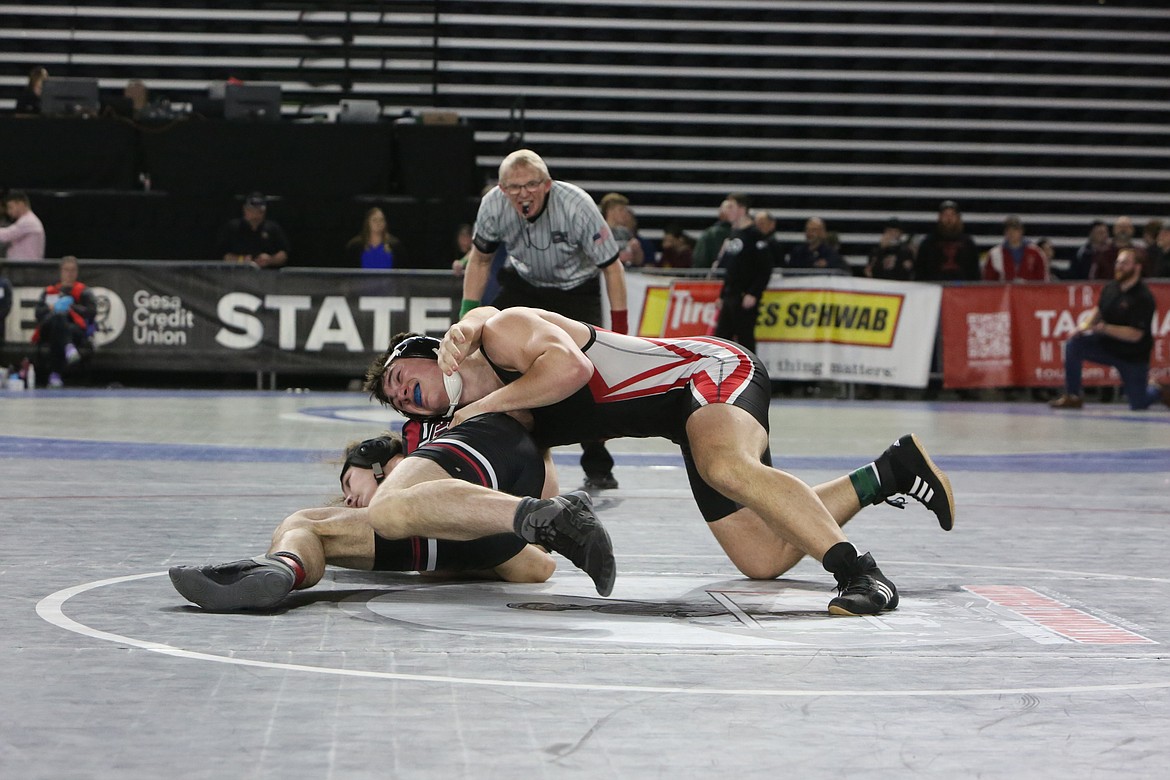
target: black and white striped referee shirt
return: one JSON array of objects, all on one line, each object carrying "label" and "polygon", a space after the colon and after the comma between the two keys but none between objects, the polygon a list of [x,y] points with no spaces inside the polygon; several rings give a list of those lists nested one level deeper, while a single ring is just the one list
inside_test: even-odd
[{"label": "black and white striped referee shirt", "polygon": [[482,252],[493,255],[501,243],[507,245],[509,265],[526,281],[535,286],[568,290],[579,286],[597,275],[598,269],[615,262],[620,248],[594,202],[584,190],[570,183],[554,180],[541,212],[526,220],[518,214],[503,191],[495,187],[482,198],[474,230],[474,244]]}]

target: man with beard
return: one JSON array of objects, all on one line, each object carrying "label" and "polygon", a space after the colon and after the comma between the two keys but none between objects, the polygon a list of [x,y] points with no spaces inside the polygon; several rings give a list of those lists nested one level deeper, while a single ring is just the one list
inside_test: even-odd
[{"label": "man with beard", "polygon": [[980,279],[979,254],[973,239],[964,232],[962,220],[957,203],[952,200],[945,200],[940,204],[936,229],[924,238],[917,252],[914,277],[919,281],[939,281],[976,280]]},{"label": "man with beard", "polygon": [[1065,344],[1065,394],[1049,403],[1051,407],[1061,409],[1079,409],[1083,406],[1082,385],[1082,364],[1086,360],[1116,368],[1121,377],[1123,388],[1132,410],[1146,409],[1159,398],[1170,407],[1170,384],[1158,385],[1148,384],[1149,364],[1153,341],[1152,322],[1156,306],[1151,290],[1141,279],[1141,269],[1133,249],[1125,249],[1118,253],[1114,271],[1114,279],[1102,290],[1097,305],[1082,318],[1077,331]]}]

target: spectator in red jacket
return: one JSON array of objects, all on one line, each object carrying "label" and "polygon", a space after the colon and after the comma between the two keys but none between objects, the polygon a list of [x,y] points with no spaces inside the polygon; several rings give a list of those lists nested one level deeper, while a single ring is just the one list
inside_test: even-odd
[{"label": "spectator in red jacket", "polygon": [[1019,217],[1013,215],[1006,218],[1004,224],[1004,241],[990,249],[983,264],[982,279],[989,281],[1047,281],[1051,278],[1047,257],[1039,247],[1024,236],[1024,227]]}]

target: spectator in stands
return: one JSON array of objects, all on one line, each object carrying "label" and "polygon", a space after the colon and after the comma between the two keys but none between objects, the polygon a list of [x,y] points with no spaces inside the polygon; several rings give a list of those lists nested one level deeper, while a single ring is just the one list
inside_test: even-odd
[{"label": "spectator in stands", "polygon": [[1152,246],[1156,242],[1157,236],[1165,223],[1160,219],[1155,218],[1147,221],[1143,228],[1141,241],[1147,249]]},{"label": "spectator in stands", "polygon": [[[463,277],[471,257],[471,251],[474,247],[474,226],[465,223],[458,228],[455,241],[461,256],[453,262],[452,267],[454,275],[459,278]],[[508,257],[507,244],[501,243],[493,256],[482,298],[483,304],[492,304],[499,292],[499,273],[506,263]],[[488,183],[481,192],[481,198],[497,186],[495,183]]]},{"label": "spectator in stands", "polygon": [[39,114],[41,110],[41,97],[44,81],[49,75],[46,68],[38,66],[30,70],[27,84],[17,100],[15,110],[15,114]]},{"label": "spectator in stands", "polygon": [[1159,274],[1161,263],[1161,254],[1157,249],[1157,238],[1163,226],[1163,221],[1159,219],[1151,219],[1146,222],[1142,231],[1142,237],[1139,242],[1145,253],[1145,257],[1142,261],[1144,277],[1155,276]]},{"label": "spectator in stands", "polygon": [[679,223],[672,223],[664,229],[663,237],[661,243],[662,250],[657,264],[664,268],[690,268],[693,264],[693,253],[696,241],[686,234]]},{"label": "spectator in stands", "polygon": [[1053,241],[1047,237],[1042,237],[1036,240],[1036,245],[1044,255],[1050,271],[1050,275],[1055,275],[1051,264],[1056,258],[1056,250]]},{"label": "spectator in stands", "polygon": [[1144,275],[1149,275],[1145,272],[1147,260],[1147,252],[1145,244],[1135,239],[1135,227],[1131,218],[1127,216],[1120,216],[1115,221],[1112,231],[1113,244],[1119,254],[1123,249],[1134,249],[1136,260]]},{"label": "spectator in stands", "polygon": [[1157,236],[1164,224],[1163,220],[1155,218],[1147,221],[1142,229],[1142,235],[1140,242],[1148,251],[1156,242]]},{"label": "spectator in stands", "polygon": [[245,199],[242,217],[231,220],[222,229],[219,238],[219,252],[226,262],[243,263],[250,262],[262,268],[279,268],[287,263],[289,243],[285,233],[279,224],[266,218],[268,199],[260,192],[253,192]]},{"label": "spectator in stands", "polygon": [[1091,225],[1085,244],[1080,247],[1070,265],[1068,279],[1089,279],[1112,278],[1117,251],[1111,239],[1108,224],[1102,220],[1094,220]]},{"label": "spectator in stands", "polygon": [[730,222],[728,215],[732,205],[731,200],[725,199],[720,204],[717,221],[702,232],[697,240],[693,253],[693,268],[710,268],[714,263],[731,229]]},{"label": "spectator in stands", "polygon": [[472,246],[473,228],[470,223],[462,223],[457,229],[455,239],[457,254],[456,258],[452,261],[452,271],[454,275],[461,278],[464,274],[469,259]]},{"label": "spectator in stands", "polygon": [[866,277],[877,279],[906,281],[914,279],[914,253],[905,237],[900,220],[892,216],[885,223],[877,244],[871,249],[863,272]]},{"label": "spectator in stands", "polygon": [[825,236],[825,242],[827,246],[839,254],[841,253],[840,237],[837,231],[826,231]]},{"label": "spectator in stands", "polygon": [[5,208],[7,216],[12,223],[5,227],[0,227],[0,243],[7,244],[6,257],[11,260],[37,260],[44,259],[45,243],[45,230],[41,221],[32,210],[28,196],[22,191],[12,190],[5,197]]},{"label": "spectator in stands", "polygon": [[772,269],[772,257],[765,238],[756,226],[750,212],[750,200],[747,195],[738,193],[727,196],[734,206],[729,212],[732,229],[717,260],[717,266],[725,270],[723,287],[720,296],[721,303],[714,332],[714,336],[734,341],[753,352],[756,348],[755,330],[759,312],[759,304],[770,280]]},{"label": "spectator in stands", "polygon": [[130,100],[131,115],[136,118],[140,118],[149,105],[149,91],[144,82],[139,79],[130,79],[124,87],[123,93],[124,97]]},{"label": "spectator in stands", "polygon": [[945,199],[940,205],[935,229],[924,238],[920,245],[916,256],[914,278],[919,281],[979,280],[980,275],[979,254],[973,239],[965,232],[962,218],[957,202]]},{"label": "spectator in stands", "polygon": [[[953,199],[940,202],[935,228],[920,242],[915,258],[914,277],[916,281],[940,282],[955,281],[974,281],[980,279],[980,259],[978,250],[971,236],[965,233],[964,226],[958,204]],[[936,377],[941,371],[941,330],[936,336],[936,346],[932,360],[931,373]],[[923,398],[930,400],[937,398],[942,383],[938,378],[931,378]],[[960,389],[959,397],[967,401],[974,396],[973,391]]]},{"label": "spectator in stands", "polygon": [[618,193],[607,193],[599,203],[599,208],[615,239],[622,248],[618,257],[626,267],[640,267],[652,261],[655,256],[653,245],[638,235],[636,218],[629,206],[629,198]]},{"label": "spectator in stands", "polygon": [[13,289],[10,281],[3,274],[3,268],[0,264],[0,346],[1,348],[6,340],[6,322],[13,305]]},{"label": "spectator in stands", "polygon": [[455,239],[456,247],[459,253],[460,257],[466,257],[474,246],[473,241],[473,226],[469,223],[462,223],[457,229]]},{"label": "spectator in stands", "polygon": [[1065,344],[1065,393],[1049,404],[1055,409],[1078,409],[1083,406],[1082,385],[1082,369],[1084,360],[1117,368],[1131,410],[1145,409],[1159,399],[1170,407],[1170,384],[1159,386],[1149,384],[1149,363],[1153,344],[1152,321],[1156,307],[1153,294],[1141,278],[1141,270],[1132,247],[1118,252],[1115,264],[1115,278],[1101,291],[1097,305],[1083,317],[1076,332]]},{"label": "spectator in stands", "polygon": [[93,293],[79,279],[79,265],[76,257],[65,256],[59,264],[59,281],[47,286],[39,297],[35,310],[36,325],[32,339],[33,343],[48,349],[47,360],[49,370],[48,387],[53,388],[62,387],[65,370],[81,360],[83,350],[89,349],[97,308]]},{"label": "spectator in stands", "polygon": [[1158,277],[1170,277],[1170,220],[1161,223],[1152,244],[1148,247],[1148,265],[1147,270],[1150,275]]},{"label": "spectator in stands", "polygon": [[765,210],[757,210],[753,212],[756,226],[764,237],[768,244],[768,250],[772,258],[772,264],[775,269],[783,266],[786,253],[778,229],[778,224],[769,211]]},{"label": "spectator in stands", "polygon": [[987,281],[1049,281],[1050,275],[1048,259],[1040,248],[1024,236],[1024,227],[1019,216],[1011,215],[1004,220],[1004,241],[988,250],[983,267],[983,279]]},{"label": "spectator in stands", "polygon": [[840,254],[827,240],[826,224],[820,217],[813,217],[807,220],[805,227],[805,241],[792,247],[785,258],[785,266],[789,268],[808,269],[836,269],[848,271],[848,266]]},{"label": "spectator in stands", "polygon": [[1045,256],[1045,260],[1048,266],[1050,280],[1054,280],[1066,278],[1068,273],[1067,269],[1062,272],[1056,265],[1058,258],[1056,246],[1052,239],[1047,237],[1040,237],[1036,242],[1037,246]]},{"label": "spectator in stands", "polygon": [[[891,216],[884,224],[877,243],[869,252],[866,264],[862,272],[865,277],[884,280],[907,281],[913,279],[915,251],[903,231],[900,219]],[[882,396],[882,386],[874,384],[862,384],[857,390],[857,398],[864,400],[876,399]],[[894,389],[894,397],[899,400],[904,397],[904,390],[899,387]]]},{"label": "spectator in stands", "polygon": [[373,207],[366,212],[360,233],[349,240],[345,248],[348,265],[360,267],[364,269],[388,269],[396,267],[396,255],[401,255],[399,239],[388,231],[386,218],[381,208]]}]

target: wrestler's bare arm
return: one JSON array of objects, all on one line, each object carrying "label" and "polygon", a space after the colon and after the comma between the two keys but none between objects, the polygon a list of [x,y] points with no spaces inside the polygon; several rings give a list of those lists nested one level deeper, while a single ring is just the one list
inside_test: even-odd
[{"label": "wrestler's bare arm", "polygon": [[519,379],[490,392],[459,410],[453,420],[453,425],[477,415],[492,412],[508,412],[551,405],[571,395],[586,384],[593,374],[593,366],[568,331],[534,310],[517,308],[502,311],[487,319],[480,329],[480,344],[498,366],[523,374]]},{"label": "wrestler's bare arm", "polygon": [[491,306],[480,306],[467,313],[464,317],[450,327],[441,340],[438,359],[440,369],[449,375],[455,372],[467,357],[479,349],[483,329],[486,322],[501,311]]}]

